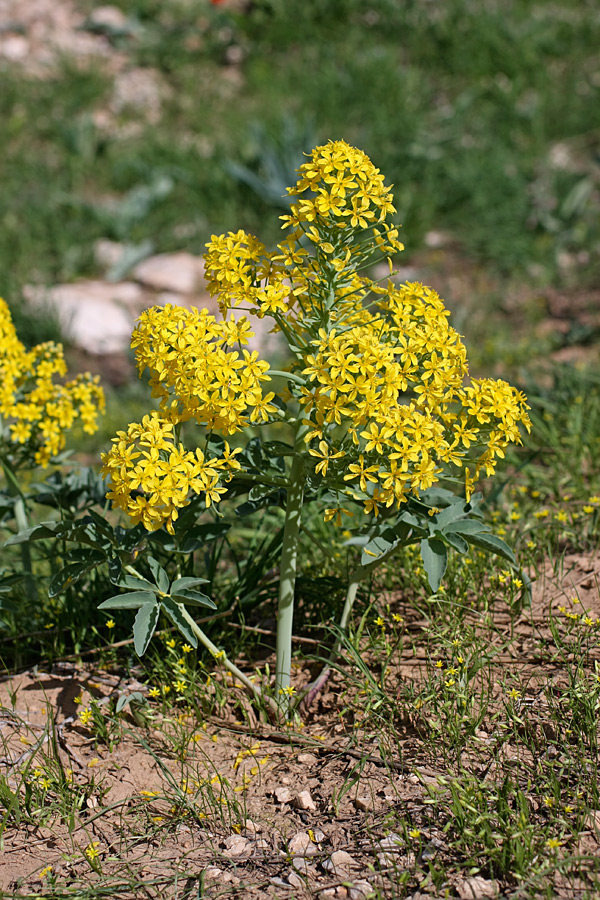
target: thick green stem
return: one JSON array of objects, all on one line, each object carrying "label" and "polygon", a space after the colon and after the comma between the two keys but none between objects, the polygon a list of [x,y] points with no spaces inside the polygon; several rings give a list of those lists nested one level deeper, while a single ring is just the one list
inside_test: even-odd
[{"label": "thick green stem", "polygon": [[[37,601],[38,597],[38,592],[33,570],[31,551],[29,542],[25,541],[20,544],[21,559],[25,576],[25,587],[28,598],[33,601]],[[15,499],[13,509],[18,532],[25,532],[29,527],[29,522],[24,501],[22,495],[18,495]]]},{"label": "thick green stem", "polygon": [[299,424],[296,434],[295,445],[295,455],[291,467],[286,504],[286,513],[280,563],[280,582],[277,629],[276,660],[276,680],[275,687],[278,701],[283,712],[287,713],[290,705],[292,641],[295,583],[296,579],[298,544],[300,532],[305,480],[304,441],[307,425]]}]

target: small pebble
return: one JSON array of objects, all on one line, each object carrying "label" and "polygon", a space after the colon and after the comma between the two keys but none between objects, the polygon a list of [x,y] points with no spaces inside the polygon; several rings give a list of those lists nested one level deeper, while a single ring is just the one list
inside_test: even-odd
[{"label": "small pebble", "polygon": [[287,880],[289,884],[293,887],[298,888],[302,888],[304,885],[304,881],[299,875],[292,871],[288,876]]},{"label": "small pebble", "polygon": [[291,803],[292,799],[292,794],[291,790],[287,787],[279,787],[274,789],[274,794],[278,802],[282,804],[287,803]]},{"label": "small pebble", "polygon": [[297,857],[313,856],[318,853],[318,849],[307,832],[298,832],[292,837],[288,843],[288,852],[292,857],[299,856]]},{"label": "small pebble", "polygon": [[250,843],[246,838],[241,835],[232,834],[223,841],[224,849],[224,854],[228,856],[238,856],[244,854],[250,847]]},{"label": "small pebble", "polygon": [[296,809],[311,811],[316,811],[316,806],[309,791],[306,790],[301,792],[294,797],[293,804]]},{"label": "small pebble", "polygon": [[358,868],[358,863],[350,854],[343,850],[338,850],[333,852],[329,858],[323,861],[322,865],[325,870],[331,874],[341,877],[348,876],[352,870]]},{"label": "small pebble", "polygon": [[348,887],[348,892],[350,900],[364,900],[372,891],[370,883],[365,880],[358,880]]}]

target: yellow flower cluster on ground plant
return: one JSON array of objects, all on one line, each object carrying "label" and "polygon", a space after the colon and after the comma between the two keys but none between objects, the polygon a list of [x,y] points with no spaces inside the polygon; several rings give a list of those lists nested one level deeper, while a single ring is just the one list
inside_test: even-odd
[{"label": "yellow flower cluster on ground plant", "polygon": [[[323,500],[325,519],[340,525],[356,504],[367,516],[388,517],[443,478],[461,478],[467,500],[480,473],[491,475],[509,442],[520,442],[519,426],[530,427],[525,396],[505,382],[487,379],[468,381],[466,350],[437,292],[419,283],[398,284],[391,276],[375,281],[364,273],[375,255],[386,258],[392,275],[392,257],[403,249],[397,226],[388,221],[394,210],[391,189],[366,155],[341,140],[316,148],[300,168],[296,186],[288,189],[292,203],[282,225],[288,235],[272,251],[243,231],[211,237],[205,258],[207,284],[221,311],[220,321],[206,310],[187,310],[167,305],[142,314],[132,339],[140,375],[146,370],[160,410],[118,435],[104,461],[104,473],[110,477],[112,501],[147,528],[172,527],[178,512],[196,492],[205,496],[207,506],[218,503],[240,464],[226,442],[219,446],[206,441],[203,451],[186,451],[178,439],[180,423],[192,419],[222,439],[253,427],[276,421],[288,426],[292,434],[286,477],[278,483],[287,493],[281,568],[281,598],[293,590],[296,545],[305,483],[310,479],[312,496]],[[290,362],[286,372],[277,372],[246,347],[252,332],[248,316],[268,317],[288,343]],[[286,377],[287,386],[278,398],[264,387],[274,375]],[[289,681],[277,683],[285,695]],[[289,659],[277,665],[289,670]]]},{"label": "yellow flower cluster on ground plant", "polygon": [[1,435],[4,453],[8,454],[13,464],[27,458],[44,467],[66,446],[66,433],[79,420],[85,432],[94,433],[97,429],[97,415],[104,410],[104,394],[97,377],[93,377],[88,373],[78,375],[70,381],[54,381],[65,377],[67,370],[62,346],[52,342],[41,343],[28,351],[17,336],[8,306],[4,300],[0,299],[0,414],[2,418]]}]

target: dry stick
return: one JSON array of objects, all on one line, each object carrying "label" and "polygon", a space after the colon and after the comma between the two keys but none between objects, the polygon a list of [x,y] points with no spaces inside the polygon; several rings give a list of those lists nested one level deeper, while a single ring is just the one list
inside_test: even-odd
[{"label": "dry stick", "polygon": [[367,754],[353,748],[344,747],[294,732],[285,732],[275,729],[262,728],[256,731],[243,726],[226,723],[216,717],[208,716],[207,720],[221,729],[262,739],[274,743],[291,745],[295,742],[318,751],[348,756],[398,771],[406,774],[415,772],[430,777],[436,777],[436,773],[431,770],[421,766],[410,767],[398,761],[388,761],[378,756]]}]

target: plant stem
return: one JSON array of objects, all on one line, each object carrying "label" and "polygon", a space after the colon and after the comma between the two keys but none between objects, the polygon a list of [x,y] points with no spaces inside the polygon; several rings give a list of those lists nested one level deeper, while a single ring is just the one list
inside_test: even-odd
[{"label": "plant stem", "polygon": [[185,608],[181,606],[182,613],[190,627],[198,639],[214,658],[222,661],[225,668],[229,671],[259,700],[265,703],[273,713],[277,713],[278,709],[277,704],[269,697],[265,695],[257,685],[253,684],[250,680],[234,663],[229,660],[224,651],[220,651],[194,620]]},{"label": "plant stem", "polygon": [[308,426],[298,422],[295,440],[295,453],[291,467],[286,504],[286,513],[280,562],[280,584],[278,610],[276,653],[276,680],[275,685],[277,700],[283,713],[287,714],[290,704],[290,691],[294,597],[297,567],[297,558],[305,480],[304,439]]},{"label": "plant stem", "polygon": [[409,540],[396,545],[379,558],[365,565],[359,564],[350,574],[344,607],[339,624],[340,636],[331,651],[327,661],[318,676],[309,686],[296,705],[305,711],[309,709],[315,697],[321,692],[329,677],[331,670],[331,666],[339,655],[343,637],[347,629],[350,617],[360,583],[377,567],[401,547],[413,542]]},{"label": "plant stem", "polygon": [[[25,584],[26,590],[29,600],[38,601],[38,594],[36,582],[34,577],[30,545],[28,541],[24,541],[20,545],[21,559],[25,576]],[[29,527],[29,522],[24,501],[22,495],[18,495],[14,501],[14,507],[13,505],[15,519],[19,533],[26,531]]]}]

